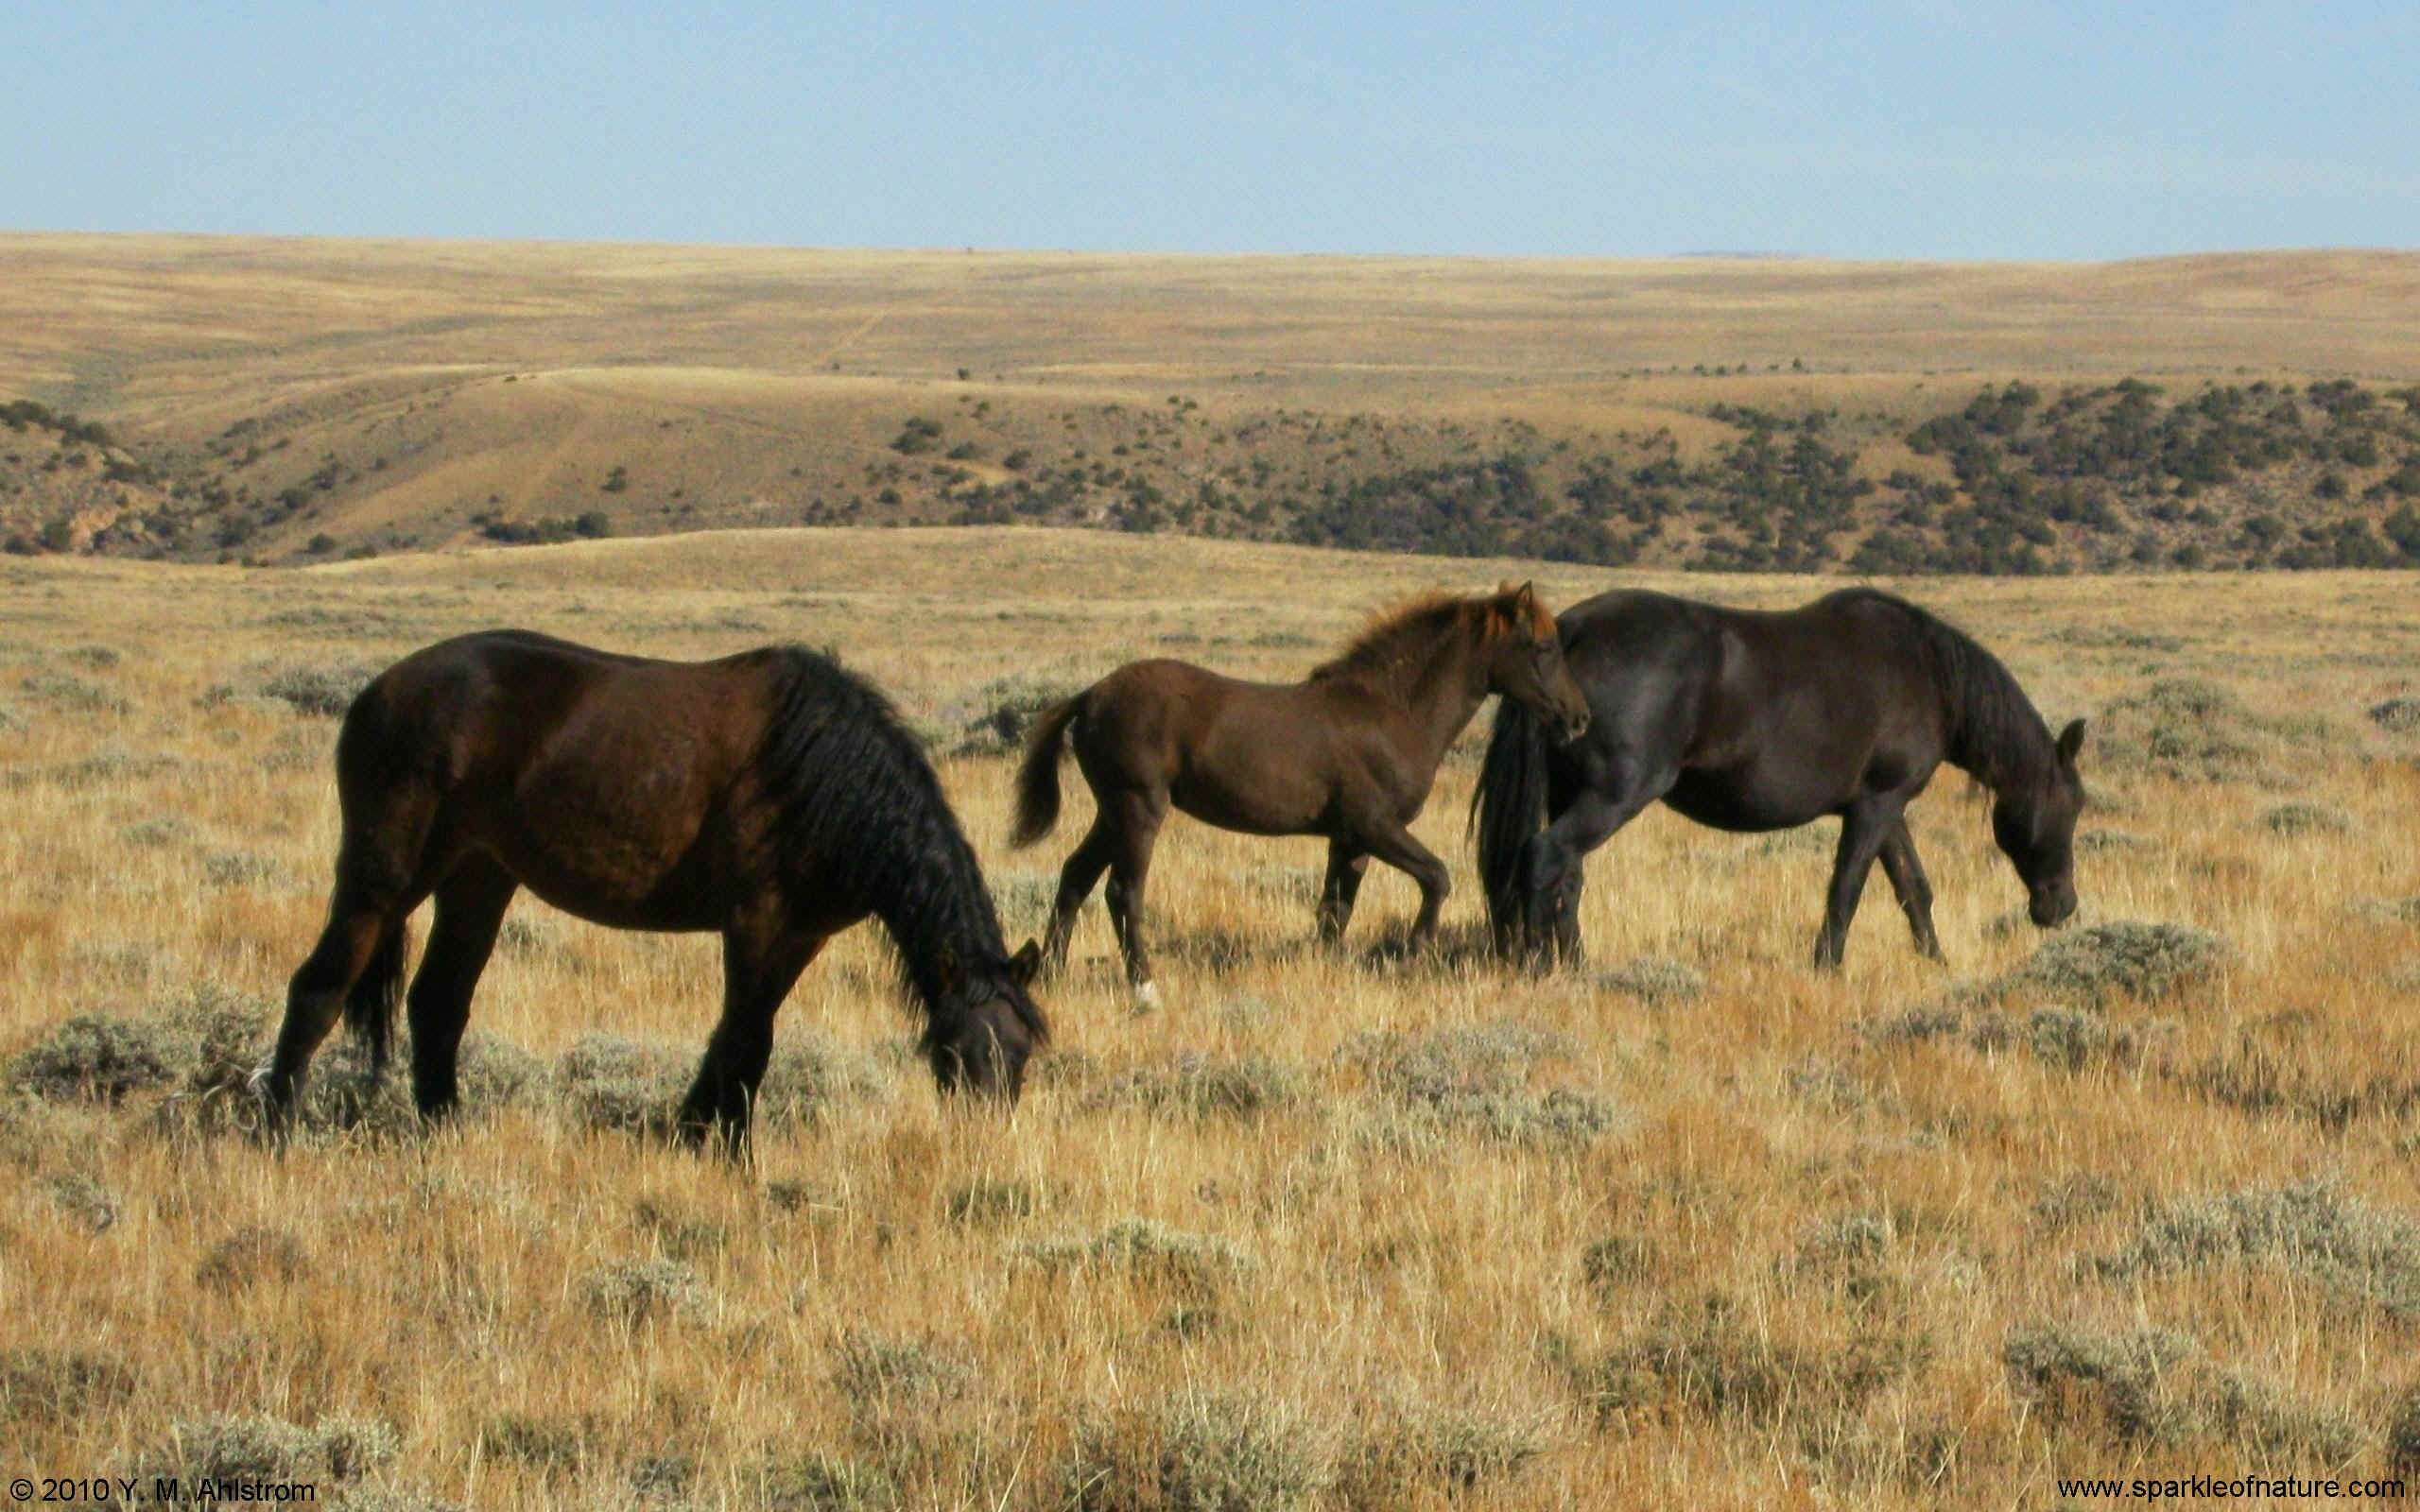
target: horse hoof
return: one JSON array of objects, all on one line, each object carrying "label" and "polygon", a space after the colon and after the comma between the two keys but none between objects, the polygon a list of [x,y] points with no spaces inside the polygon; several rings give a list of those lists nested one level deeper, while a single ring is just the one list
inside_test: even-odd
[{"label": "horse hoof", "polygon": [[1163,1004],[1162,994],[1155,982],[1147,981],[1135,985],[1133,988],[1132,1010],[1137,1017],[1156,1011]]}]

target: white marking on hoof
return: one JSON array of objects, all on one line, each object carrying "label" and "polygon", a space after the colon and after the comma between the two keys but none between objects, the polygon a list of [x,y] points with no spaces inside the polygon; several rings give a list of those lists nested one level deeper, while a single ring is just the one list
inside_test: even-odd
[{"label": "white marking on hoof", "polygon": [[1133,990],[1132,1011],[1139,1015],[1153,1012],[1162,1005],[1162,994],[1154,982],[1147,981],[1135,985]]}]

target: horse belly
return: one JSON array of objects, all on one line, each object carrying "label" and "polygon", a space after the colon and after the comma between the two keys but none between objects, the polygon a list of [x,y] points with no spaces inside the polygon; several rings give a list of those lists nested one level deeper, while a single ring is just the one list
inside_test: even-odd
[{"label": "horse belly", "polygon": [[1181,775],[1170,783],[1170,799],[1178,809],[1205,823],[1239,833],[1268,835],[1300,834],[1317,827],[1324,807],[1324,791],[1292,773],[1257,768],[1211,775],[1191,773]]},{"label": "horse belly", "polygon": [[1169,782],[1170,799],[1179,809],[1204,822],[1241,833],[1273,835],[1303,833],[1319,826],[1328,807],[1334,783],[1325,773],[1327,751],[1279,730],[1249,729],[1241,721],[1230,721],[1209,731],[1181,761]]},{"label": "horse belly", "polygon": [[1752,765],[1733,769],[1686,769],[1663,799],[1666,804],[1695,822],[1725,831],[1751,833],[1793,828],[1832,813],[1840,801],[1827,785],[1767,781]]}]

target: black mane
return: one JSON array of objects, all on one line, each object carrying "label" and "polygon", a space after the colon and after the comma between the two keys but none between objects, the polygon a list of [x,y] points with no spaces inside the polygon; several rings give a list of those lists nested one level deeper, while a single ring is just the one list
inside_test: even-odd
[{"label": "black mane", "polygon": [[895,942],[907,985],[931,1016],[937,1032],[962,1018],[972,1002],[1005,993],[1037,1030],[1042,1017],[1012,977],[993,896],[922,746],[882,694],[826,657],[800,645],[771,649],[780,663],[757,769],[764,791],[776,804],[771,841],[783,857],[814,858],[819,885],[854,901],[882,921]]}]

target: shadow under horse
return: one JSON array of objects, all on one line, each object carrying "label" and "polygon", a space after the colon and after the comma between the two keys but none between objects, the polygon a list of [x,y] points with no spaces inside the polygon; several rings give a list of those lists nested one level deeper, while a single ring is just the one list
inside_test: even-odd
[{"label": "shadow under horse", "polygon": [[1508,954],[1579,957],[1582,857],[1657,799],[1703,825],[1736,832],[1779,831],[1834,814],[1842,820],[1814,961],[1836,967],[1871,864],[1879,859],[1924,955],[1941,957],[1930,912],[1932,894],[1905,822],[1905,810],[1945,760],[1992,790],[1992,833],[2026,885],[2032,922],[2054,927],[2074,912],[2073,835],[2084,795],[2076,765],[2084,722],[2073,721],[2055,738],[2005,666],[1973,639],[1917,606],[1877,591],[1852,588],[1787,612],[1747,611],[1646,592],[1611,592],[1571,607],[1559,619],[1564,652],[1594,714],[1584,739],[1555,746],[1529,711],[1510,702],[1498,710],[1472,808],[1495,944]]},{"label": "shadow under horse", "polygon": [[1060,812],[1059,762],[1070,748],[1097,803],[1093,825],[1065,862],[1043,953],[1046,963],[1061,960],[1081,905],[1106,870],[1108,906],[1132,989],[1144,1003],[1158,997],[1143,936],[1144,892],[1157,833],[1171,806],[1219,828],[1264,835],[1320,834],[1329,839],[1328,863],[1317,910],[1318,934],[1331,943],[1345,932],[1367,862],[1374,856],[1413,877],[1422,901],[1408,944],[1416,951],[1430,941],[1450,885],[1446,867],[1407,827],[1424,806],[1445,751],[1490,695],[1499,695],[1571,736],[1588,722],[1586,701],[1566,669],[1554,620],[1527,584],[1476,596],[1426,595],[1377,618],[1340,654],[1295,684],[1251,683],[1169,659],[1132,662],[1046,713],[1035,725],[1017,777],[1016,848],[1030,845],[1051,832]]},{"label": "shadow under horse", "polygon": [[1048,1039],[1045,1017],[1026,989],[1040,954],[1031,943],[1011,957],[975,856],[920,746],[879,693],[822,657],[799,647],[769,647],[698,664],[620,656],[526,631],[497,630],[449,640],[408,656],[378,676],[350,705],[336,745],[342,833],[326,929],[292,980],[273,1058],[259,1079],[273,1132],[285,1132],[309,1058],[342,1012],[383,1073],[407,945],[407,915],[434,898],[428,946],[407,993],[415,1104],[433,1119],[456,1105],[458,1051],[473,995],[510,899],[522,885],[566,913],[619,929],[719,932],[726,983],[722,1012],[678,1118],[683,1137],[740,1153],[771,1049],[774,1015],[797,978],[834,933],[877,917],[897,944],[907,985],[926,1022],[921,1046],[939,1083],[1015,1099],[1028,1056]]}]

